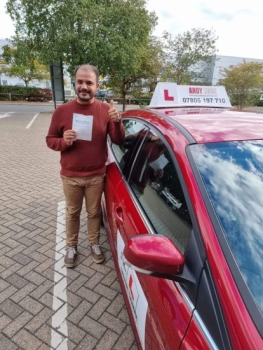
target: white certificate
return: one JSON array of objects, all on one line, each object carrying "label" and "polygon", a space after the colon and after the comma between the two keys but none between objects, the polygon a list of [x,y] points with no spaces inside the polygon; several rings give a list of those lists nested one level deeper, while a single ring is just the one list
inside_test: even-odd
[{"label": "white certificate", "polygon": [[169,162],[166,157],[162,154],[159,158],[154,161],[148,164],[155,170],[160,169],[163,169],[167,164]]},{"label": "white certificate", "polygon": [[77,134],[77,139],[90,141],[93,139],[92,138],[93,116],[89,115],[88,116],[86,115],[81,114],[73,113],[73,117],[72,128]]}]

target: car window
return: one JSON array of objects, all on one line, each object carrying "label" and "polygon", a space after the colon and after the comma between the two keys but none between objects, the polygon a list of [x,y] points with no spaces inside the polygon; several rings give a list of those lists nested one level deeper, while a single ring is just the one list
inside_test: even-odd
[{"label": "car window", "polygon": [[185,198],[173,160],[168,149],[155,131],[142,123],[129,120],[124,123],[126,134],[125,143],[120,147],[112,146],[123,173],[130,185],[131,189],[137,198],[156,233],[165,235],[171,238],[183,254],[192,228],[192,224]]},{"label": "car window", "polygon": [[[112,144],[111,147],[117,161],[121,167],[123,169],[126,163],[126,171],[124,175],[128,178],[129,174],[129,170],[131,170],[132,166],[132,162],[134,158],[135,160],[135,155],[138,150],[140,147],[140,143],[142,140],[138,137],[136,141],[134,135],[139,132],[145,132],[145,136],[147,135],[147,131],[149,131],[149,128],[142,123],[136,121],[131,119],[127,120],[124,120],[123,123],[125,130],[125,140],[124,144],[120,146],[118,145]],[[133,148],[133,151],[134,157],[130,157],[129,159],[125,159],[124,154],[127,153],[129,148]]]}]

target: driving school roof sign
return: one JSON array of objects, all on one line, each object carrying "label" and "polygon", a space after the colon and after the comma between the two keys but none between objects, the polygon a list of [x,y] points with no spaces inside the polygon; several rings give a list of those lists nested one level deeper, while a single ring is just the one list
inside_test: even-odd
[{"label": "driving school roof sign", "polygon": [[230,108],[232,107],[224,86],[203,86],[177,85],[176,83],[166,82],[158,82],[157,85],[148,108],[161,108],[174,107],[181,106],[179,107],[187,106],[192,107],[190,106],[199,107],[199,106],[206,107],[213,107]]}]

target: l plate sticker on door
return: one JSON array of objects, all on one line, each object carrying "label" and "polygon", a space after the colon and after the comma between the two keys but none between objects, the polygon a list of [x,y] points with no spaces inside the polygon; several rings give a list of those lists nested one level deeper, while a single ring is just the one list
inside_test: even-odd
[{"label": "l plate sticker on door", "polygon": [[124,247],[124,242],[119,231],[118,230],[117,237],[117,246],[118,262],[122,276],[123,281],[126,289],[129,301],[134,317],[134,318],[140,339],[141,343],[143,349],[145,349],[145,336],[146,318],[148,306],[148,303],[140,283],[138,278],[136,272],[124,263],[122,258]]}]

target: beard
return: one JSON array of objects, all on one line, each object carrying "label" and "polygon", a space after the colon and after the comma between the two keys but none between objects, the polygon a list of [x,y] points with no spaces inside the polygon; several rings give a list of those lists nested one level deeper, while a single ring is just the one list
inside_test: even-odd
[{"label": "beard", "polygon": [[91,101],[94,97],[94,94],[89,91],[85,90],[80,90],[82,91],[78,91],[77,94],[78,99],[83,102],[87,102]]}]

